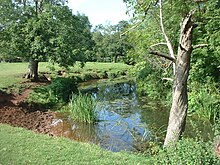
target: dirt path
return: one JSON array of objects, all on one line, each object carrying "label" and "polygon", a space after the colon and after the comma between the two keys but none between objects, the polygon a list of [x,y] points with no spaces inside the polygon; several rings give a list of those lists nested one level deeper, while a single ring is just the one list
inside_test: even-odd
[{"label": "dirt path", "polygon": [[47,85],[44,83],[35,83],[31,82],[28,84],[29,88],[25,89],[22,93],[18,94],[12,93],[13,94],[8,94],[4,92],[0,91],[0,123],[8,124],[17,127],[23,127],[27,129],[32,130],[39,133],[43,133],[53,135],[52,128],[55,127],[51,125],[53,121],[55,118],[55,113],[53,112],[47,111],[43,111],[39,109],[38,108],[27,104],[26,101],[30,92],[31,92],[34,87],[42,85]]}]

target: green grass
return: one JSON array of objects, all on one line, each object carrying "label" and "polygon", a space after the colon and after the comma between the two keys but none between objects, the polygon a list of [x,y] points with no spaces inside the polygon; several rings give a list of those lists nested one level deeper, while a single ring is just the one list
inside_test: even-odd
[{"label": "green grass", "polygon": [[[76,75],[81,75],[79,76],[83,77],[86,75],[92,75],[103,74],[103,72],[108,72],[109,75],[113,74],[119,74],[119,72],[125,72],[131,68],[132,67],[122,63],[105,63],[87,62],[84,68],[80,67],[79,63],[75,63],[77,64],[73,67],[70,67],[70,69],[67,73],[67,76]],[[26,62],[22,63],[0,63],[0,89],[2,88],[6,88],[13,85],[27,80],[23,78],[22,78],[28,71],[28,64],[29,63]],[[49,69],[53,67],[50,63],[44,62],[40,62],[39,65],[39,72],[53,72]],[[54,71],[55,72],[61,69],[58,65],[54,65]]]},{"label": "green grass", "polygon": [[4,124],[0,124],[0,165],[22,165],[26,164],[31,165],[64,165],[68,164],[75,165],[136,165],[161,165],[165,164],[168,165],[187,164],[191,165],[204,164],[211,165],[220,163],[220,159],[215,155],[212,142],[206,142],[190,139],[182,139],[174,146],[163,149],[159,148],[155,148],[155,153],[151,156],[140,154],[121,152],[114,153],[114,152],[104,150],[97,145],[73,141],[65,138],[51,137],[47,135],[39,134],[20,128],[13,127]]},{"label": "green grass", "polygon": [[68,139],[62,138],[50,137],[46,135],[36,134],[30,131],[21,128],[17,128],[6,125],[0,124],[0,164],[4,165],[11,164],[17,165],[21,164],[22,165],[26,164],[31,165],[67,165],[65,164],[78,165],[106,165],[108,164],[113,165],[117,164],[122,165],[149,164],[147,161],[148,159],[142,155],[138,155],[125,153],[115,153],[108,151],[106,151],[95,145],[94,145],[72,141]]},{"label": "green grass", "polygon": [[[26,81],[26,79],[22,78],[28,71],[28,63],[0,63],[0,89],[3,88],[7,88],[7,87],[15,84],[21,82]],[[41,62],[43,63],[39,63],[39,71],[49,71],[48,67],[47,69],[47,63],[45,62]]]},{"label": "green grass", "polygon": [[70,101],[67,106],[64,107],[62,111],[69,113],[72,119],[80,122],[93,123],[96,121],[97,121],[97,115],[96,117],[95,107],[97,103],[90,95],[84,95],[80,93],[79,95],[74,95]]},{"label": "green grass", "polygon": [[110,71],[114,72],[115,71],[119,71],[127,69],[129,69],[132,67],[126,64],[120,63],[110,63],[94,62],[87,62],[83,68],[81,68],[79,64],[77,64],[73,67],[71,67],[71,70],[80,71],[78,72],[86,71],[84,72],[92,71],[96,72],[105,71]]}]

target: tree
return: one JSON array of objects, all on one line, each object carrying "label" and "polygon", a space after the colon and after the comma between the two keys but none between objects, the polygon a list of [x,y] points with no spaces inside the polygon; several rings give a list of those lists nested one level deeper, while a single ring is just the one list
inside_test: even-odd
[{"label": "tree", "polygon": [[[148,54],[156,55],[161,58],[164,58],[169,61],[173,64],[173,77],[171,80],[173,81],[172,104],[170,112],[169,121],[164,146],[166,146],[171,142],[176,142],[181,136],[184,130],[185,126],[188,107],[187,85],[187,81],[189,74],[190,64],[190,60],[192,52],[195,48],[199,48],[208,45],[206,44],[202,44],[195,46],[191,45],[193,44],[192,35],[193,31],[196,26],[195,21],[195,17],[193,21],[193,16],[196,10],[191,10],[197,8],[196,3],[192,1],[175,1],[168,0],[164,1],[160,0],[154,1],[141,1],[125,0],[134,10],[137,15],[139,22],[135,24],[137,26],[141,25],[145,20],[146,18],[150,18],[147,24],[151,24],[152,19],[158,24],[153,31],[155,35],[162,34],[163,38],[159,37],[160,42],[148,46]],[[181,30],[178,36],[176,32],[180,21],[181,23]],[[157,48],[160,51],[156,51]],[[166,51],[169,53],[164,53]],[[156,16],[159,15],[159,18]]]},{"label": "tree", "polygon": [[125,61],[126,59],[125,58],[129,49],[131,48],[131,46],[127,39],[127,36],[123,35],[122,35],[124,31],[129,24],[127,21],[121,21],[116,25],[110,25],[104,26],[100,25],[96,27],[93,33],[93,39],[96,44],[95,49],[95,53],[99,61],[106,61],[117,62],[119,58],[119,57],[123,60]]},{"label": "tree", "polygon": [[[0,34],[0,39],[2,40],[1,49],[5,51],[5,53],[12,55],[22,56],[25,58],[30,60],[29,65],[29,72],[27,75],[28,78],[38,79],[38,65],[39,61],[43,61],[49,59],[57,63],[61,66],[67,67],[69,65],[73,65],[76,60],[82,60],[85,51],[90,49],[88,43],[91,39],[91,35],[90,30],[91,26],[86,16],[82,15],[73,15],[70,9],[64,5],[64,0],[52,0],[20,1],[10,1],[4,0],[4,2],[0,7],[5,10],[1,10],[1,15],[4,15],[5,19],[1,19],[0,24],[4,27]],[[9,14],[5,11],[9,6],[13,15]]]}]

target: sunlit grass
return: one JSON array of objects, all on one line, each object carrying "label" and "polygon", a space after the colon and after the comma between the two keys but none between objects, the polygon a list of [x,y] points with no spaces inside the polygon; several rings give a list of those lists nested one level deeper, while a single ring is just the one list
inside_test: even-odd
[{"label": "sunlit grass", "polygon": [[147,164],[148,158],[142,155],[138,155],[125,153],[115,153],[108,151],[106,151],[95,145],[77,142],[69,140],[70,139],[51,137],[44,135],[36,134],[30,131],[28,131],[22,128],[16,128],[6,125],[0,124],[0,164],[4,165],[8,164],[12,164],[16,165],[20,164],[37,165],[62,165],[66,164],[81,165],[87,164],[90,165],[102,165],[115,164],[126,165],[143,164]]},{"label": "sunlit grass", "polygon": [[[74,76],[79,75],[82,77],[86,75],[92,77],[94,75],[101,75],[100,79],[105,72],[108,72],[109,75],[117,74],[116,75],[120,72],[124,72],[130,69],[132,67],[131,66],[121,63],[107,63],[91,62],[87,62],[83,68],[81,68],[79,63],[77,63],[68,70],[66,71],[67,73],[66,75]],[[27,62],[24,62],[20,63],[0,63],[0,89],[2,88],[6,88],[17,83],[18,83],[22,82],[27,80],[23,78],[24,76],[28,71],[28,64]],[[45,62],[40,62],[39,65],[39,72],[55,72],[55,73],[59,70],[63,69],[59,67],[58,66],[57,64],[53,65],[51,63]]]},{"label": "sunlit grass", "polygon": [[[5,88],[12,85],[25,81],[27,80],[23,78],[24,76],[28,71],[28,63],[26,62],[22,63],[0,63],[0,88]],[[39,71],[41,72],[45,72],[49,71],[49,68],[47,67],[48,63],[44,62],[40,62],[42,63],[39,63]]]},{"label": "sunlit grass", "polygon": [[126,65],[128,64],[120,63],[110,63],[94,62],[87,62],[83,68],[81,68],[79,63],[78,63],[73,67],[71,67],[71,70],[76,71],[82,72],[83,71],[92,71],[96,72],[103,71],[110,71],[114,72],[115,71],[119,71],[129,69],[133,66]]}]

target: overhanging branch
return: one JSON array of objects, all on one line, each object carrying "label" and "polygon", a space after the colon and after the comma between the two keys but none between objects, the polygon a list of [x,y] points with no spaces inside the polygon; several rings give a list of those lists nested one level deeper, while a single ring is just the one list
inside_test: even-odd
[{"label": "overhanging branch", "polygon": [[174,63],[176,62],[176,59],[164,53],[159,52],[157,51],[149,50],[149,53],[153,55],[155,55],[161,57],[162,57],[171,61]]}]

